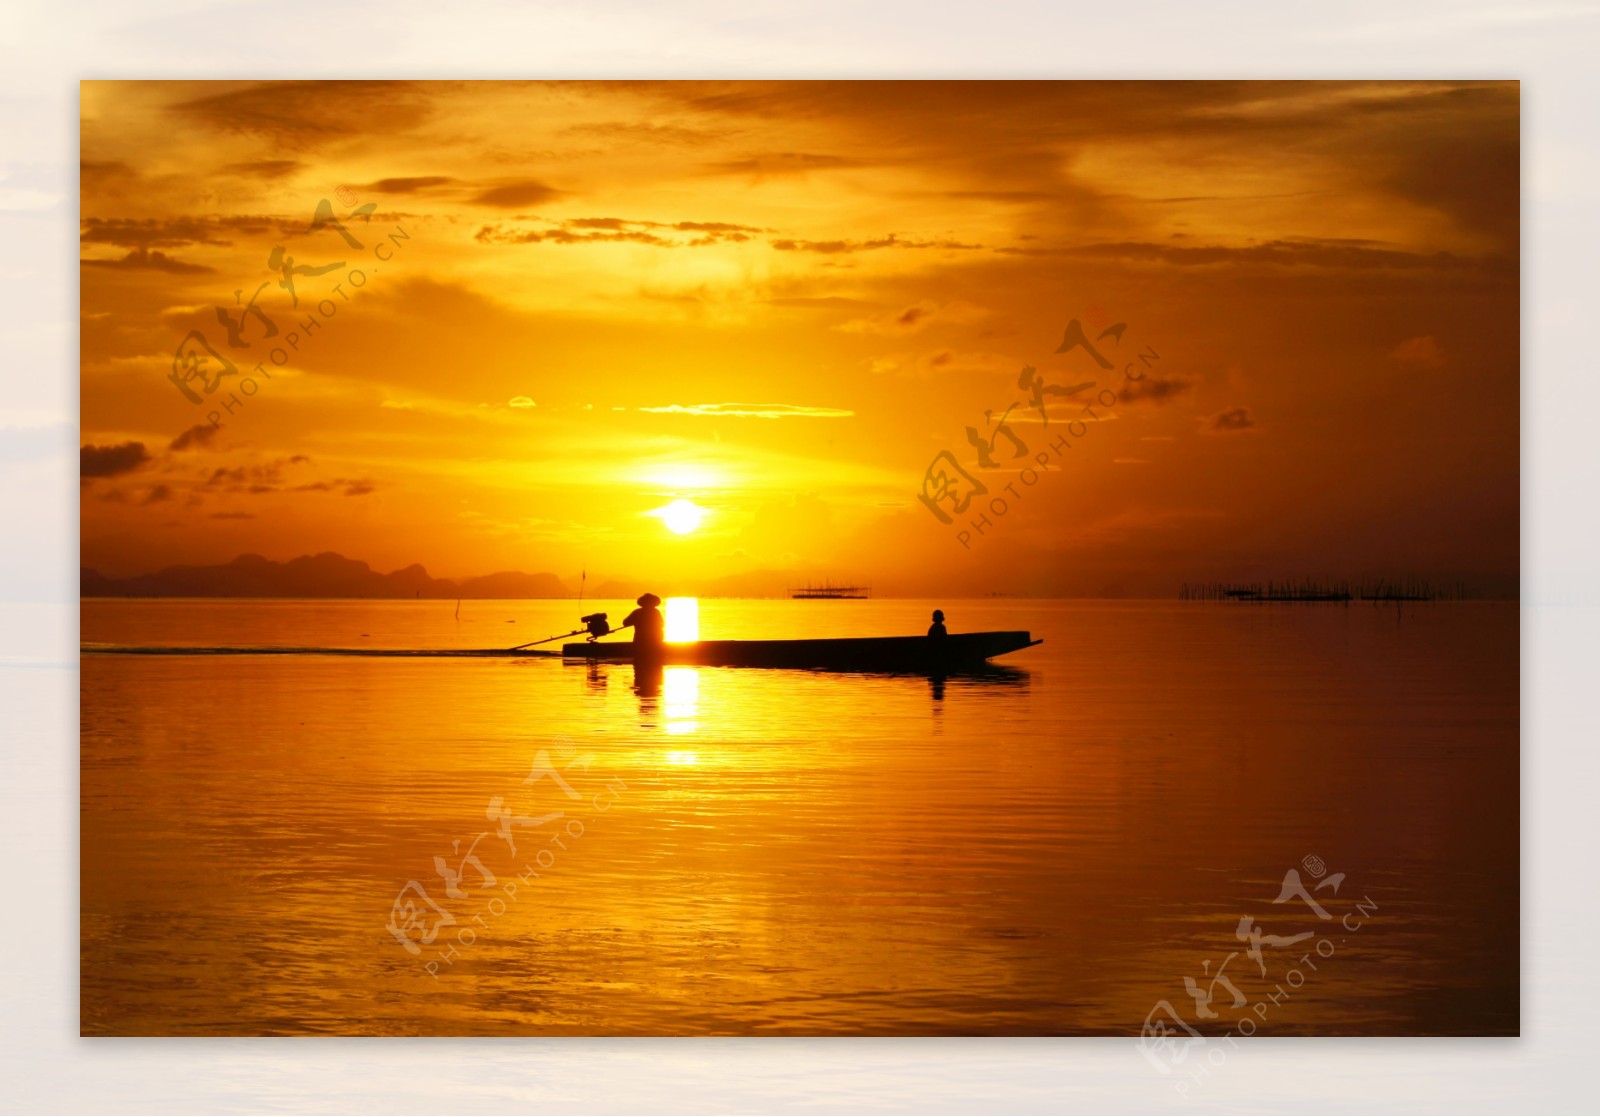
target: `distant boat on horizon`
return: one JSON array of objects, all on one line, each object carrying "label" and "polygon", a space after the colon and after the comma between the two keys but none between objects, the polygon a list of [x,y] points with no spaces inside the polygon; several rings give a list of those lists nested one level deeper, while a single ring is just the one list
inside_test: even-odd
[{"label": "distant boat on horizon", "polygon": [[789,592],[791,599],[814,600],[860,600],[869,599],[871,595],[871,586],[835,585],[828,581],[819,586],[809,582],[799,589],[790,588]]}]

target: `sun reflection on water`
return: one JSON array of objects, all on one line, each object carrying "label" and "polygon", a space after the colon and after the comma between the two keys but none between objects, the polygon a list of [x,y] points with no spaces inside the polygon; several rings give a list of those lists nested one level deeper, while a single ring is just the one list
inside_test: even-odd
[{"label": "sun reflection on water", "polygon": [[684,666],[667,667],[663,673],[662,700],[665,730],[670,735],[682,735],[694,733],[698,728],[697,715],[699,688],[699,673],[697,668]]}]

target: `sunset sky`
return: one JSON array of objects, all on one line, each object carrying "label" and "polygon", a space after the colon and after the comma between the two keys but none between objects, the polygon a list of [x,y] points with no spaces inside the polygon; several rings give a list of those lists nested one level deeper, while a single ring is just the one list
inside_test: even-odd
[{"label": "sunset sky", "polygon": [[[444,578],[515,569],[620,579],[661,593],[767,589],[822,576],[870,581],[880,593],[1170,594],[1185,579],[1389,574],[1462,579],[1480,594],[1517,592],[1519,489],[1519,97],[1516,83],[84,83],[82,87],[82,564],[116,576],[256,552],[277,560],[332,550],[387,570],[418,562]],[[991,491],[946,526],[918,500],[929,464],[944,449]],[[239,370],[208,394],[205,376],[174,384],[174,354],[192,329]],[[1118,371],[1057,347],[1071,320],[1128,327],[1098,343]],[[1026,456],[1001,435],[983,470],[964,430],[986,431],[1011,405],[1010,426]],[[1048,427],[1018,382],[1028,365],[1048,384],[1081,391],[1048,398]],[[279,333],[246,316],[234,348],[220,319],[263,286],[255,303]],[[1031,486],[1017,473],[1061,435],[1072,444]],[[1122,379],[1123,363],[1152,348],[1160,356],[1136,385]],[[1010,482],[1021,495],[998,517],[987,503]],[[322,200],[346,229],[312,226]],[[662,513],[677,500],[705,510],[703,518]],[[279,281],[290,266],[299,308]]]}]

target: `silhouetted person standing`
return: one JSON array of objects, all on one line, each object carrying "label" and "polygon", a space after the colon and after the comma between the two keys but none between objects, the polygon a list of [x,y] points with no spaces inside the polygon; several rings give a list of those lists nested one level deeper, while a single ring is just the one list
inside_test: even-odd
[{"label": "silhouetted person standing", "polygon": [[934,610],[932,616],[933,622],[928,631],[928,637],[943,637],[947,635],[947,631],[944,622],[945,616],[942,610]]},{"label": "silhouetted person standing", "polygon": [[629,614],[622,623],[622,627],[632,627],[634,631],[633,642],[637,649],[659,649],[664,641],[664,618],[659,609],[662,599],[651,593],[646,593],[637,599],[638,608]]}]

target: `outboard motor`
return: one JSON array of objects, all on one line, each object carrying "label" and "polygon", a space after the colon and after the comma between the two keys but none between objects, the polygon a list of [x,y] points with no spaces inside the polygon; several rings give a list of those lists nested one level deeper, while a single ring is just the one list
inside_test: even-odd
[{"label": "outboard motor", "polygon": [[608,622],[606,613],[600,612],[581,617],[580,620],[584,625],[588,635],[589,642],[593,642],[598,638],[606,635],[611,632]]}]

